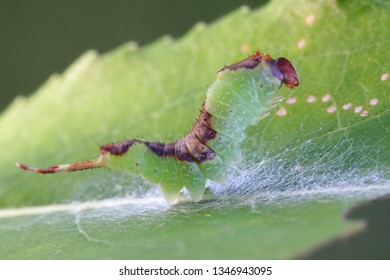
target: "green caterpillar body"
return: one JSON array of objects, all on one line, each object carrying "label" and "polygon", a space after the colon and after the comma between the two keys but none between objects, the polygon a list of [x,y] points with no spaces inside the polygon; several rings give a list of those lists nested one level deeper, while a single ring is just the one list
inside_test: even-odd
[{"label": "green caterpillar body", "polygon": [[192,128],[185,136],[176,142],[168,143],[151,142],[140,139],[125,140],[121,142],[103,145],[100,150],[100,156],[96,159],[78,163],[53,166],[47,169],[32,168],[21,164],[16,165],[22,169],[44,174],[78,170],[99,167],[106,167],[114,169],[122,169],[141,176],[152,183],[159,184],[166,199],[173,204],[181,197],[180,193],[183,187],[187,189],[192,200],[201,201],[207,179],[218,182],[223,182],[227,177],[228,166],[241,160],[240,144],[246,137],[245,131],[249,125],[254,125],[270,111],[274,105],[281,100],[275,95],[283,83],[292,89],[299,85],[299,80],[293,67],[287,59],[281,57],[274,61],[268,54],[264,55],[257,51],[248,58],[229,66],[222,68],[218,73],[216,81],[208,88],[207,97],[203,104],[200,114]]}]

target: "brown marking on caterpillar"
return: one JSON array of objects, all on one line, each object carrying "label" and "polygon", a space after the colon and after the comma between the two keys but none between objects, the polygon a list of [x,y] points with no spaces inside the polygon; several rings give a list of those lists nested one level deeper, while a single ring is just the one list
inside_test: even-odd
[{"label": "brown marking on caterpillar", "polygon": [[153,142],[141,141],[141,143],[145,144],[149,149],[157,155],[161,157],[165,156],[164,155],[165,144],[163,143],[157,142]]},{"label": "brown marking on caterpillar", "polygon": [[191,155],[188,151],[186,147],[185,142],[182,138],[175,143],[175,155],[177,159],[181,161],[194,162],[194,160]]},{"label": "brown marking on caterpillar", "polygon": [[200,113],[191,130],[195,133],[199,140],[204,144],[205,144],[209,141],[215,138],[217,133],[216,131],[212,129],[211,121],[212,117],[212,115],[208,112],[207,111],[205,107],[205,103],[203,103],[201,112]]},{"label": "brown marking on caterpillar", "polygon": [[233,64],[229,66],[225,66],[220,70],[218,72],[229,70],[233,71],[238,69],[241,68],[245,68],[252,69],[256,67],[260,62],[268,62],[272,60],[269,54],[262,54],[261,51],[257,50],[251,55],[247,58],[243,60]]},{"label": "brown marking on caterpillar", "polygon": [[186,135],[184,143],[188,151],[196,162],[202,162],[213,159],[216,155],[216,153],[211,149],[200,141],[196,136],[194,132],[190,131],[189,134]]},{"label": "brown marking on caterpillar", "polygon": [[164,154],[163,155],[167,157],[170,156],[175,156],[175,143],[177,142],[175,142],[171,143],[165,144],[164,150]]},{"label": "brown marking on caterpillar", "polygon": [[109,153],[116,156],[120,156],[127,152],[127,151],[134,143],[142,143],[158,156],[163,157],[175,157],[179,160],[193,162],[202,162],[214,158],[216,155],[213,150],[206,146],[206,143],[216,137],[217,132],[210,128],[211,124],[210,122],[212,115],[206,111],[204,104],[199,116],[191,130],[181,139],[175,142],[165,144],[158,142],[150,142],[139,139],[124,140],[124,141],[116,143],[112,143],[104,145],[100,148],[102,154]]},{"label": "brown marking on caterpillar", "polygon": [[197,120],[196,121],[192,129],[192,130],[200,141],[204,144],[205,144],[212,139],[213,139],[216,137],[217,133],[216,131],[204,125],[201,121]]},{"label": "brown marking on caterpillar", "polygon": [[119,142],[106,144],[100,147],[101,154],[108,153],[112,154],[113,155],[119,156],[127,152],[127,151],[133,144],[137,143],[141,143],[145,142],[139,139],[132,139],[130,140],[126,140]]}]

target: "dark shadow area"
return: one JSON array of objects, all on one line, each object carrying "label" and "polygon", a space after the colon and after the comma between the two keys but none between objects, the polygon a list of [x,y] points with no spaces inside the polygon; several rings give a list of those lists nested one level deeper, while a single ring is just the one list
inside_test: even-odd
[{"label": "dark shadow area", "polygon": [[338,239],[304,257],[306,259],[351,259],[355,260],[366,259],[372,259],[376,260],[383,259],[390,260],[390,196],[386,196],[370,202],[368,202],[350,210],[350,211],[346,216],[347,219],[360,220],[365,220],[367,223],[367,227],[362,231],[352,235]]},{"label": "dark shadow area", "polygon": [[9,1],[1,6],[0,13],[0,34],[1,38],[0,51],[0,112],[18,95],[28,95],[34,91],[53,73],[61,72],[83,53],[90,49],[94,49],[101,53],[111,50],[126,42],[135,41],[140,45],[145,45],[167,34],[175,38],[179,38],[200,20],[209,23],[238,8],[243,5],[256,8],[268,1],[250,0],[245,1],[227,0],[222,2],[205,0],[193,1],[168,0],[164,1],[142,1],[138,0],[128,1],[121,0],[115,1],[96,0],[92,1],[73,1],[41,0],[39,1]]}]

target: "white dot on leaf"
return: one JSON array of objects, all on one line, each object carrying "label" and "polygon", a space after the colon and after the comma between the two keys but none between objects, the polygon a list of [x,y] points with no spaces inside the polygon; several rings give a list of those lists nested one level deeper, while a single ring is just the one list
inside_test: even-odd
[{"label": "white dot on leaf", "polygon": [[328,93],[326,94],[322,97],[322,102],[327,102],[331,100],[332,96]]},{"label": "white dot on leaf", "polygon": [[292,104],[296,103],[296,97],[291,97],[287,99],[286,102],[286,103],[291,105]]},{"label": "white dot on leaf", "polygon": [[240,50],[242,53],[247,53],[250,49],[250,48],[249,44],[245,43],[241,45]]},{"label": "white dot on leaf", "polygon": [[374,98],[370,100],[369,103],[370,105],[374,106],[378,104],[379,100],[376,98]]},{"label": "white dot on leaf", "polygon": [[346,103],[348,104],[344,104],[342,107],[344,110],[348,110],[352,108],[352,104],[351,103]]},{"label": "white dot on leaf", "polygon": [[366,110],[364,110],[360,115],[360,116],[365,117],[369,115],[368,111]]},{"label": "white dot on leaf", "polygon": [[306,16],[305,19],[305,23],[308,25],[310,25],[314,23],[315,19],[315,15],[314,14],[310,14]]},{"label": "white dot on leaf", "polygon": [[278,115],[276,116],[285,116],[287,114],[287,110],[286,109],[282,107],[282,108],[279,109],[276,114]]},{"label": "white dot on leaf", "polygon": [[307,98],[307,102],[310,103],[312,103],[316,101],[317,97],[313,95],[309,95]]},{"label": "white dot on leaf", "polygon": [[356,113],[360,113],[363,109],[363,107],[361,106],[357,106],[356,108],[355,106],[354,112]]},{"label": "white dot on leaf", "polygon": [[385,81],[389,79],[390,78],[390,74],[388,73],[383,73],[381,76],[380,80],[383,81]]},{"label": "white dot on leaf", "polygon": [[306,40],[304,39],[300,39],[296,44],[297,48],[300,49],[304,48],[306,44]]},{"label": "white dot on leaf", "polygon": [[337,109],[336,105],[334,104],[333,104],[327,108],[326,111],[330,113],[334,113]]}]

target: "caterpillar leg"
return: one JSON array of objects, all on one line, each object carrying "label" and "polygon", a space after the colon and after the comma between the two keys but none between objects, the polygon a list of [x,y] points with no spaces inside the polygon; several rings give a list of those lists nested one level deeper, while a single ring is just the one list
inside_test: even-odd
[{"label": "caterpillar leg", "polygon": [[160,185],[162,192],[167,201],[173,204],[179,202],[183,198],[180,192],[184,185],[183,184],[182,178],[180,174],[176,165],[176,158],[172,157],[166,157],[161,159],[162,163],[162,175]]},{"label": "caterpillar leg", "polygon": [[193,201],[197,202],[201,200],[203,196],[205,190],[205,186],[207,179],[199,168],[195,162],[176,161],[177,168],[181,176],[183,184],[188,191],[190,196]]}]

